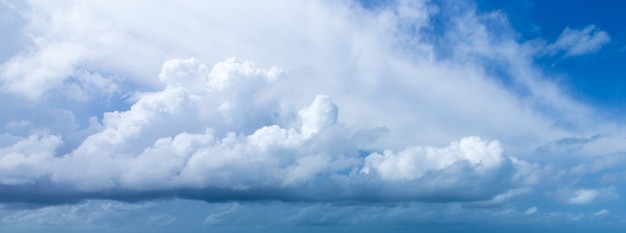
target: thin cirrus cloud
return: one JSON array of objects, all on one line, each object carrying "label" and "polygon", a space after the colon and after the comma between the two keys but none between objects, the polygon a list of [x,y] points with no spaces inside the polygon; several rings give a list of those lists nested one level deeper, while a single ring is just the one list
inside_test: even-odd
[{"label": "thin cirrus cloud", "polygon": [[555,52],[562,51],[566,53],[563,55],[567,57],[587,54],[595,52],[601,49],[602,46],[610,41],[610,36],[604,31],[600,30],[594,25],[590,25],[580,29],[565,28],[556,41],[552,44],[548,45],[549,49]]},{"label": "thin cirrus cloud", "polygon": [[[352,1],[275,1],[271,2],[249,1],[245,3],[194,1],[182,4],[135,1],[84,2],[66,1],[59,3],[32,1],[19,13],[27,23],[23,30],[31,40],[0,67],[0,96],[9,100],[0,104],[1,108],[14,110],[0,118],[2,130],[0,151],[0,200],[5,203],[56,204],[71,203],[81,209],[100,205],[96,198],[133,202],[175,197],[217,203],[225,201],[244,201],[200,220],[206,224],[228,225],[231,215],[246,216],[259,212],[258,207],[244,203],[277,200],[292,223],[317,224],[322,211],[332,211],[326,222],[355,223],[378,218],[384,223],[427,222],[451,212],[458,221],[473,213],[486,218],[494,217],[482,209],[502,205],[523,218],[542,218],[546,212],[565,217],[572,213],[557,212],[559,206],[594,206],[620,199],[621,173],[611,161],[623,162],[624,123],[602,119],[595,108],[575,101],[532,62],[543,46],[517,41],[513,35],[491,30],[491,26],[509,28],[503,13],[478,14],[470,4],[465,7],[422,1],[398,1],[367,9]],[[608,34],[592,26],[579,30],[566,28],[551,48],[572,56],[598,51],[609,39]],[[403,216],[415,214],[418,207],[430,210],[418,220],[403,220]],[[613,215],[621,211],[603,207],[586,215]],[[374,214],[382,209],[393,211],[398,215],[379,218]],[[367,206],[363,203],[409,203],[402,206]],[[55,212],[54,206],[27,213]],[[437,203],[455,211],[438,212]],[[18,213],[7,221],[20,222]],[[174,217],[162,215],[165,221],[175,222]],[[345,207],[335,203],[361,203]],[[346,217],[354,209],[357,217]],[[436,16],[442,24],[432,22]]]}]

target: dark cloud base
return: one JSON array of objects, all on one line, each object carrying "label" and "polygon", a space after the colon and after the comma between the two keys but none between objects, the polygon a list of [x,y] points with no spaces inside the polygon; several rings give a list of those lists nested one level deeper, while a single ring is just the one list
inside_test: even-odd
[{"label": "dark cloud base", "polygon": [[[276,201],[290,203],[332,203],[355,204],[424,202],[437,203],[459,202],[474,203],[488,200],[512,187],[511,178],[513,167],[504,165],[500,170],[486,178],[482,175],[473,173],[465,162],[458,162],[448,168],[428,174],[416,180],[398,181],[390,183],[375,177],[361,177],[351,184],[339,177],[322,177],[309,183],[292,187],[254,187],[237,189],[212,187],[202,188],[185,188],[158,190],[132,190],[116,188],[94,191],[79,191],[71,187],[55,184],[42,178],[33,184],[12,185],[0,184],[0,203],[17,204],[31,204],[37,206],[68,204],[74,204],[91,199],[112,200],[132,203],[151,200],[176,198],[192,200],[198,200],[212,203],[229,202],[251,202]],[[448,173],[456,174],[460,170],[464,170],[465,177],[455,179],[451,185],[441,186],[436,182],[453,178]]]}]

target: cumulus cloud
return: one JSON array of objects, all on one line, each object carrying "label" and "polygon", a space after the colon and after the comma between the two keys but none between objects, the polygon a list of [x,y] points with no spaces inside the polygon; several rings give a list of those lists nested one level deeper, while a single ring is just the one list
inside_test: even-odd
[{"label": "cumulus cloud", "polygon": [[382,154],[374,153],[366,158],[365,167],[360,171],[367,174],[374,171],[381,175],[383,179],[395,180],[412,179],[420,178],[430,171],[444,169],[458,162],[467,162],[477,173],[485,173],[492,169],[497,168],[504,161],[503,152],[498,141],[490,142],[486,142],[477,137],[467,137],[458,142],[454,142],[448,148],[418,147],[408,148],[397,153],[390,151],[386,151]]},{"label": "cumulus cloud", "polygon": [[[255,199],[347,201],[354,200],[431,200],[484,199],[507,187],[495,185],[508,182],[498,178],[507,160],[498,141],[484,141],[477,137],[467,137],[444,148],[430,147],[410,147],[396,153],[388,150],[382,153],[377,152],[361,157],[358,152],[366,150],[361,137],[377,139],[379,134],[377,130],[354,129],[339,123],[339,106],[326,95],[317,95],[308,106],[290,110],[280,109],[283,100],[275,99],[262,101],[260,97],[269,83],[280,82],[280,71],[276,68],[265,69],[257,67],[252,63],[229,59],[218,63],[210,70],[196,59],[176,59],[165,62],[159,77],[166,85],[162,91],[142,94],[128,111],[105,112],[100,131],[89,136],[76,148],[68,154],[55,154],[62,141],[57,135],[30,136],[4,148],[2,185],[36,186],[38,180],[45,180],[51,187],[64,187],[50,193],[54,196],[73,192],[86,197],[108,190],[120,192],[150,192],[168,190],[180,190],[180,196],[210,200],[244,197]],[[467,184],[464,177],[473,177],[476,187],[466,193],[434,197],[435,193],[452,189],[459,189]],[[389,189],[384,192],[367,193],[361,191],[381,185]],[[402,190],[400,185],[409,183],[416,187]],[[216,194],[209,193],[201,195],[202,190],[215,190]],[[312,183],[321,183],[312,188]],[[418,187],[429,187],[425,191]]]},{"label": "cumulus cloud", "polygon": [[298,114],[302,120],[302,124],[301,131],[304,136],[310,136],[320,131],[320,130],[336,123],[338,115],[338,109],[336,105],[332,102],[328,96],[321,95],[317,96],[311,106],[298,112]]},{"label": "cumulus cloud", "polygon": [[48,167],[55,157],[55,150],[60,146],[62,142],[60,137],[53,135],[40,134],[38,135],[32,135],[27,138],[23,138],[11,145],[0,149],[0,183],[7,185],[13,185],[33,183],[36,178],[45,174],[50,168]]},{"label": "cumulus cloud", "polygon": [[559,36],[556,42],[555,42],[547,47],[555,52],[560,51],[564,51],[566,56],[574,56],[592,53],[598,51],[602,46],[610,41],[609,35],[604,31],[597,29],[595,25],[589,25],[582,29],[572,29],[568,27],[564,29],[562,33]]}]

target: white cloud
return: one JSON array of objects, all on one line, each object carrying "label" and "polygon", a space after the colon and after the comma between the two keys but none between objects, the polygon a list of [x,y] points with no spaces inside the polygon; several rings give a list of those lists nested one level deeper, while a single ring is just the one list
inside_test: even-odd
[{"label": "white cloud", "polygon": [[588,204],[598,200],[603,201],[610,199],[616,198],[618,196],[615,192],[615,187],[611,187],[603,189],[579,189],[572,193],[570,197],[566,200],[570,204]]},{"label": "white cloud", "polygon": [[[53,174],[53,179],[60,181],[71,179],[81,189],[98,189],[116,186],[115,179],[123,186],[136,186],[141,189],[144,184],[169,186],[167,180],[176,183],[176,174],[187,175],[181,166],[188,165],[194,179],[204,179],[208,176],[202,171],[193,171],[198,165],[202,169],[209,164],[236,162],[236,158],[240,156],[237,151],[240,146],[246,147],[245,139],[233,133],[251,131],[263,126],[267,122],[250,123],[267,114],[269,122],[273,120],[274,103],[250,103],[247,99],[254,99],[265,83],[275,77],[275,72],[253,68],[253,64],[246,62],[241,63],[233,59],[218,64],[209,72],[196,60],[174,60],[166,62],[160,76],[168,85],[163,91],[144,94],[129,111],[106,113],[103,121],[103,131],[90,136],[73,152],[64,159],[60,166],[79,166],[87,168],[86,173],[70,169],[63,169]],[[213,152],[225,161],[207,161]],[[227,85],[213,86],[217,80]],[[224,184],[229,182],[238,183],[234,180],[223,180]],[[227,109],[222,108],[227,104],[233,107]],[[210,162],[202,165],[192,163]],[[103,163],[93,163],[99,160]],[[259,138],[252,135],[252,139]]]},{"label": "white cloud", "polygon": [[535,206],[529,208],[525,211],[524,212],[525,214],[530,215],[534,214],[538,212],[538,208]]},{"label": "white cloud", "polygon": [[568,200],[568,202],[572,204],[586,204],[592,201],[600,194],[598,190],[588,189],[578,189]]},{"label": "white cloud", "polygon": [[473,169],[479,173],[485,173],[500,166],[504,160],[503,151],[498,141],[490,142],[486,142],[477,137],[467,137],[458,142],[454,142],[445,148],[423,147],[411,147],[396,153],[392,151],[385,151],[382,155],[378,153],[374,153],[367,157],[365,161],[365,167],[360,171],[364,173],[377,172],[382,178],[390,180],[416,179],[421,177],[431,171],[441,170],[449,167],[456,163],[460,163],[467,162]]},{"label": "white cloud", "polygon": [[602,46],[610,41],[609,35],[604,31],[597,29],[595,25],[589,25],[582,29],[571,29],[568,27],[563,30],[555,43],[548,46],[548,48],[556,52],[560,50],[565,52],[565,56],[574,56],[592,53],[598,51]]},{"label": "white cloud", "polygon": [[7,147],[0,148],[0,184],[10,185],[27,184],[32,184],[40,177],[51,171],[50,165],[55,158],[55,151],[62,143],[59,136],[43,134],[32,135],[27,138],[24,138]]},{"label": "white cloud", "polygon": [[209,68],[196,59],[191,58],[189,59],[175,59],[169,60],[164,63],[160,74],[159,75],[159,80],[169,86],[176,87],[183,87],[188,89],[201,91],[207,88],[206,83],[209,78]]},{"label": "white cloud", "polygon": [[208,215],[203,222],[203,224],[212,225],[223,225],[234,224],[233,218],[239,214],[241,207],[241,205],[237,203],[233,203],[220,210],[218,210]]},{"label": "white cloud", "polygon": [[[219,189],[228,192],[249,192],[253,198],[268,199],[283,199],[286,194],[297,200],[311,198],[315,200],[353,200],[375,198],[407,199],[412,200],[429,199],[437,190],[458,189],[466,184],[460,177],[474,177],[484,188],[450,197],[454,199],[468,195],[472,198],[483,199],[505,187],[487,187],[491,182],[499,182],[498,174],[506,160],[499,142],[486,142],[477,137],[468,137],[445,148],[429,147],[410,147],[395,154],[389,151],[382,155],[376,152],[366,157],[358,157],[359,150],[363,149],[362,138],[377,139],[379,132],[351,128],[339,123],[339,106],[326,95],[317,95],[309,105],[296,108],[279,107],[289,100],[261,98],[268,86],[278,84],[283,81],[277,68],[265,69],[257,67],[252,63],[229,59],[218,63],[210,70],[196,59],[174,59],[164,63],[159,79],[167,84],[162,91],[141,94],[128,111],[106,112],[98,132],[90,135],[74,150],[64,155],[56,155],[54,151],[62,141],[56,136],[31,137],[27,142],[42,144],[43,139],[53,140],[50,147],[38,146],[46,153],[23,152],[19,158],[42,158],[28,163],[20,162],[10,154],[5,159],[6,170],[38,171],[23,174],[18,184],[30,184],[41,178],[48,179],[52,187],[61,185],[66,188],[61,192],[96,193],[111,189],[125,191],[149,191],[191,189]],[[357,191],[378,185],[382,182],[391,189],[388,193],[364,193]],[[322,191],[309,198],[310,192],[318,189],[323,190],[335,186],[344,186],[345,192],[332,194]],[[418,186],[429,186],[428,190],[414,189],[398,189],[406,179]],[[267,196],[254,190],[272,188],[275,193]],[[5,174],[4,186],[16,184],[9,174]],[[430,181],[418,179],[427,174],[435,175],[436,179]],[[24,148],[22,140],[6,149]],[[309,184],[318,182],[325,183],[313,189]],[[370,169],[376,173],[367,174]]]},{"label": "white cloud", "polygon": [[315,99],[311,106],[298,112],[298,114],[301,118],[303,122],[302,124],[301,131],[305,137],[309,137],[313,134],[318,133],[320,130],[336,123],[338,115],[338,109],[336,105],[332,102],[328,96],[320,95],[315,98]]},{"label": "white cloud", "polygon": [[[241,3],[190,2],[186,5],[161,5],[140,1],[130,4],[115,1],[107,3],[68,3],[68,8],[34,1],[27,32],[47,42],[35,45],[6,65],[3,86],[14,93],[36,99],[44,93],[54,96],[73,84],[67,77],[81,70],[103,74],[98,84],[73,86],[78,96],[96,89],[104,89],[104,95],[132,95],[134,91],[155,91],[166,85],[176,85],[173,80],[161,82],[154,78],[161,63],[173,57],[195,57],[212,65],[234,55],[255,61],[272,72],[267,78],[280,76],[284,73],[271,66],[282,67],[289,80],[267,86],[267,91],[257,98],[273,98],[289,100],[279,107],[302,106],[319,94],[330,95],[342,108],[342,118],[354,125],[365,126],[384,126],[394,133],[374,147],[400,149],[415,143],[438,145],[470,135],[497,138],[511,153],[524,154],[541,143],[566,135],[559,129],[554,129],[554,119],[548,119],[534,108],[554,108],[564,120],[579,124],[589,116],[580,105],[562,96],[558,89],[542,82],[528,61],[529,57],[525,48],[504,37],[494,35],[484,25],[483,20],[501,24],[504,18],[495,14],[488,17],[477,16],[472,10],[464,12],[449,30],[451,37],[446,39],[446,48],[457,54],[449,61],[438,61],[433,56],[437,45],[428,43],[427,34],[406,32],[430,28],[429,17],[438,12],[425,1],[411,1],[395,4],[383,10],[367,11],[354,4],[337,3],[277,1],[273,3],[245,2],[251,10],[238,7]],[[500,59],[511,64],[512,75],[531,90],[533,96],[521,99],[486,76],[480,67],[481,56]],[[45,51],[62,46],[72,47],[64,57],[74,54],[71,59],[61,59],[63,64],[51,64],[50,72],[39,72],[44,66],[25,68],[28,64],[36,64]],[[222,110],[227,116],[229,110],[235,103],[223,103]],[[227,85],[217,77],[210,86]],[[185,72],[206,72],[206,67]],[[123,93],[129,85],[139,89]],[[47,78],[35,78],[37,73],[45,73]],[[161,17],[178,11],[177,17]],[[10,75],[12,69],[25,75]],[[135,11],[141,11],[142,17],[137,19]],[[15,82],[17,76],[25,78]]]},{"label": "white cloud", "polygon": [[594,216],[604,216],[610,214],[610,211],[606,209],[603,209],[599,211],[595,213],[594,212]]},{"label": "white cloud", "polygon": [[4,90],[10,92],[19,94],[34,99],[38,98],[43,94],[45,89],[59,86],[68,76],[72,75],[73,65],[80,60],[81,49],[69,44],[62,44],[46,47],[30,54],[21,54],[2,66],[2,75],[1,76]]}]

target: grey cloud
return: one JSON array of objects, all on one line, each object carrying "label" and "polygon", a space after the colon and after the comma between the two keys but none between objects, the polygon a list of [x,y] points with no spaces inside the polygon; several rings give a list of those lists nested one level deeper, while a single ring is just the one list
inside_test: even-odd
[{"label": "grey cloud", "polygon": [[584,144],[592,142],[597,140],[603,136],[599,135],[593,135],[595,136],[585,137],[570,137],[562,138],[554,142],[555,145],[558,146],[584,145]]},{"label": "grey cloud", "polygon": [[582,147],[587,144],[592,143],[600,139],[605,136],[598,134],[592,136],[586,137],[580,137],[574,136],[561,138],[537,148],[536,147],[536,152],[541,153],[546,153],[552,150],[560,150],[564,149],[569,150],[575,150]]}]

